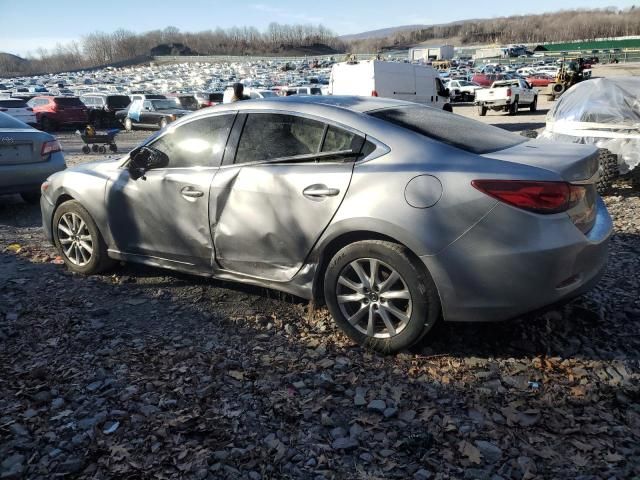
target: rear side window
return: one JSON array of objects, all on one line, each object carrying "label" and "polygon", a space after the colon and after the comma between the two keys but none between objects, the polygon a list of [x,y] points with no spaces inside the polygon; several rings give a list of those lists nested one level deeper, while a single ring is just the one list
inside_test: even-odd
[{"label": "rear side window", "polygon": [[25,108],[27,107],[27,103],[21,100],[0,100],[0,107],[5,108]]},{"label": "rear side window", "polygon": [[350,150],[356,153],[360,152],[364,139],[360,136],[345,130],[333,126],[329,126],[326,135],[324,143],[323,142],[322,152],[331,152],[346,151]]},{"label": "rear side window", "polygon": [[83,107],[84,105],[79,98],[75,97],[66,97],[62,98],[55,98],[54,101],[57,105],[63,106],[74,107]]},{"label": "rear side window", "polygon": [[120,95],[116,96],[111,96],[107,97],[107,103],[108,107],[112,108],[116,108],[123,109],[127,107],[131,101],[129,97],[125,95]]},{"label": "rear side window", "polygon": [[235,114],[221,115],[201,118],[179,126],[169,132],[151,144],[152,147],[167,154],[169,158],[169,168],[209,167],[219,165],[234,120]]},{"label": "rear side window", "polygon": [[372,116],[466,151],[478,154],[490,153],[512,147],[526,141],[523,137],[486,124],[434,108],[418,106],[399,107],[367,112]]},{"label": "rear side window", "polygon": [[250,114],[245,124],[238,147],[236,158],[236,163],[243,163],[276,159],[315,153],[319,151],[324,131],[324,123],[303,117],[278,114]]}]

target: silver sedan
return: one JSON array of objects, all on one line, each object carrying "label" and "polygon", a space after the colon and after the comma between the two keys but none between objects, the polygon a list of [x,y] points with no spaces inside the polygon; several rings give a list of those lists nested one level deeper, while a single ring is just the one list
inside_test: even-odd
[{"label": "silver sedan", "polygon": [[51,177],[43,186],[42,207],[44,228],[61,253],[69,269],[88,275],[108,268],[114,260],[137,262],[223,279],[270,287],[326,303],[337,324],[356,342],[382,352],[397,352],[419,341],[439,321],[486,321],[512,318],[584,292],[597,282],[604,268],[612,222],[595,188],[599,164],[595,147],[532,141],[463,117],[411,103],[384,99],[328,96],[248,101],[201,110],[172,124],[121,159],[78,166]]},{"label": "silver sedan", "polygon": [[52,174],[66,168],[61,146],[54,136],[36,129],[0,111],[0,194],[10,194],[19,193],[25,201],[38,204],[40,196],[40,187],[43,181]]}]

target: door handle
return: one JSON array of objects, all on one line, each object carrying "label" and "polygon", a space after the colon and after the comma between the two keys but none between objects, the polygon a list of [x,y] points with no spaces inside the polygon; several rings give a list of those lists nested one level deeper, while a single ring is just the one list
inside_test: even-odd
[{"label": "door handle", "polygon": [[195,189],[192,187],[188,186],[181,189],[181,195],[186,198],[189,199],[202,197],[204,194],[203,192]]},{"label": "door handle", "polygon": [[337,196],[340,192],[340,190],[335,188],[330,188],[325,185],[312,185],[305,188],[302,192],[304,196],[309,198],[316,199],[324,197]]}]

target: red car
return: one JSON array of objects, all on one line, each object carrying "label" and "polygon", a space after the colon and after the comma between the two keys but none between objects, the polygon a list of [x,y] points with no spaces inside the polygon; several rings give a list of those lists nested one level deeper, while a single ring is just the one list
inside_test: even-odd
[{"label": "red car", "polygon": [[554,82],[554,78],[544,74],[537,74],[528,76],[525,80],[533,87],[545,87]]},{"label": "red car", "polygon": [[486,74],[482,73],[478,73],[473,75],[471,82],[479,85],[483,87],[489,87],[496,81],[507,79],[508,77],[503,74],[497,73]]},{"label": "red car", "polygon": [[31,99],[28,104],[33,110],[36,115],[37,122],[42,129],[46,131],[50,131],[62,126],[85,126],[88,122],[88,113],[87,108],[78,97],[61,97],[39,96]]}]

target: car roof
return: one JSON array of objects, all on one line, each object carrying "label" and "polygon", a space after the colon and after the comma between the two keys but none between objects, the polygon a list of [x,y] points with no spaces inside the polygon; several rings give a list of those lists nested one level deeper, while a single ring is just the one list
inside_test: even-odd
[{"label": "car roof", "polygon": [[415,106],[415,103],[391,99],[375,97],[349,96],[294,96],[262,99],[250,100],[223,105],[231,110],[240,110],[256,108],[259,105],[261,109],[278,109],[287,108],[304,110],[308,107],[314,106],[340,108],[358,113],[364,113],[385,108],[404,106]]}]

